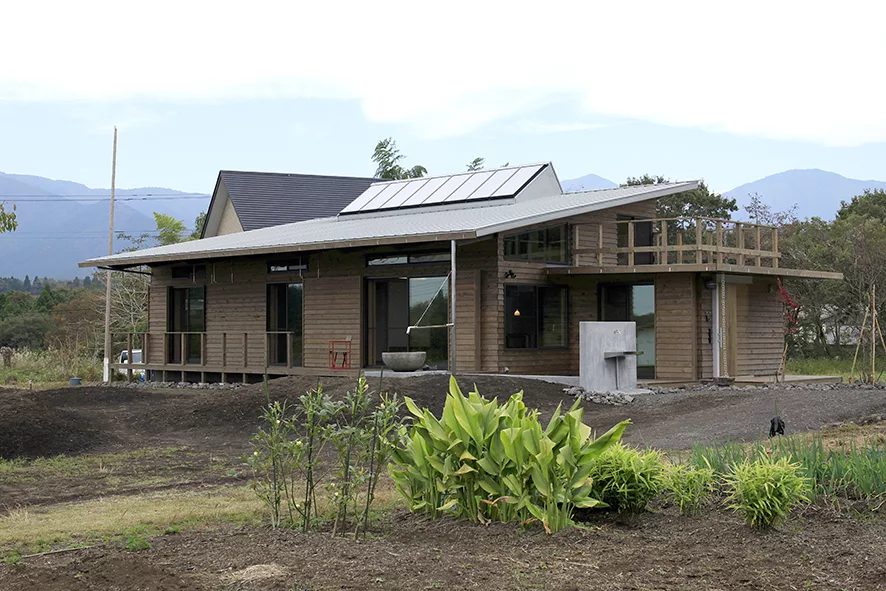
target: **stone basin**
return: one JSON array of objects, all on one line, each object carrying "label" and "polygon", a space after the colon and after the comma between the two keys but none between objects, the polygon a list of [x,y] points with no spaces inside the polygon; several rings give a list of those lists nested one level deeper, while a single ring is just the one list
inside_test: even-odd
[{"label": "stone basin", "polygon": [[422,351],[415,351],[411,352],[383,352],[382,357],[383,361],[388,368],[394,371],[401,372],[416,371],[424,367],[426,359],[426,352]]}]

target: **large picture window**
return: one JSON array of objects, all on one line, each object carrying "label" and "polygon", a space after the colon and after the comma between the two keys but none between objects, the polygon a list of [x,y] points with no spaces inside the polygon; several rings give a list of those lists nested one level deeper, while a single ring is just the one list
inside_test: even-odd
[{"label": "large picture window", "polygon": [[562,286],[545,286],[507,285],[505,289],[505,343],[507,348],[516,349],[558,348],[567,346],[567,288]]},{"label": "large picture window", "polygon": [[569,263],[567,229],[565,225],[556,226],[508,236],[504,237],[504,255],[506,259],[551,263]]}]

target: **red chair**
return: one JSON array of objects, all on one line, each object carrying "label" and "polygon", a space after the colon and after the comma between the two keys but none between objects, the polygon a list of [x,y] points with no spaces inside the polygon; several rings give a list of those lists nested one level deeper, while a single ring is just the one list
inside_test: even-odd
[{"label": "red chair", "polygon": [[329,341],[329,369],[336,370],[343,370],[351,368],[351,354],[352,350],[351,346],[352,342],[351,336],[345,339],[335,339]]}]

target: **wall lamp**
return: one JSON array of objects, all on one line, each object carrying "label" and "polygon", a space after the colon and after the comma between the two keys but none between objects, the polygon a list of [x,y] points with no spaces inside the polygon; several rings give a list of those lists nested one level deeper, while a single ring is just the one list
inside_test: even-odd
[{"label": "wall lamp", "polygon": [[516,278],[516,274],[514,271],[510,269],[505,272],[504,277],[506,279],[511,279]]}]

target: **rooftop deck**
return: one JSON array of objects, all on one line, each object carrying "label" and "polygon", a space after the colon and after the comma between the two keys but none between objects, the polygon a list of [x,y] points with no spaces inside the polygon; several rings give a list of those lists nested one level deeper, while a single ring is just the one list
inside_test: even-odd
[{"label": "rooftop deck", "polygon": [[548,274],[621,274],[675,272],[718,272],[834,279],[843,279],[841,273],[781,267],[778,229],[772,226],[729,220],[704,217],[673,218],[630,219],[607,222],[580,223],[572,225],[572,264],[568,266],[549,267]]}]

